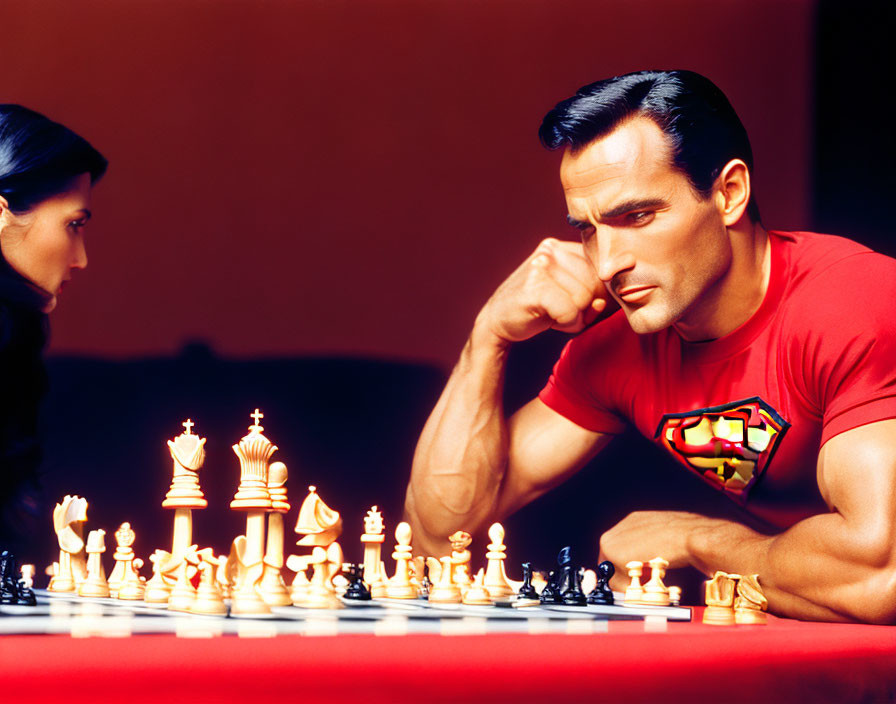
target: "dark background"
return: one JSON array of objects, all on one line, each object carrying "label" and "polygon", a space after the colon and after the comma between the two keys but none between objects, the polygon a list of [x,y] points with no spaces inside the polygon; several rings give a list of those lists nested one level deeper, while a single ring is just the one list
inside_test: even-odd
[{"label": "dark background", "polygon": [[[238,481],[238,464],[229,447],[243,435],[256,405],[265,412],[265,430],[290,468],[293,514],[311,483],[346,520],[346,558],[359,558],[363,514],[373,503],[385,508],[388,531],[398,521],[414,443],[479,307],[499,281],[546,235],[569,237],[557,175],[558,157],[541,149],[534,134],[544,112],[587,81],[643,67],[688,68],[707,74],[727,92],[751,134],[756,158],[755,186],[766,227],[834,231],[895,255],[888,215],[895,151],[886,100],[893,12],[886,4],[791,1],[490,2],[422,1],[324,2],[87,2],[4,6],[0,99],[36,108],[82,132],[111,159],[110,171],[95,193],[95,220],[88,235],[90,267],[71,284],[52,319],[51,386],[45,416],[47,507],[69,492],[90,498],[89,525],[112,532],[122,520],[134,523],[141,555],[169,542],[171,517],[159,506],[171,476],[167,446],[189,415],[209,441],[201,482],[211,506],[195,515],[195,540],[224,552],[241,523],[226,507]],[[572,544],[583,561],[593,562],[599,533],[634,508],[685,508],[730,516],[732,507],[637,438],[623,437],[582,473],[506,522],[510,560],[547,564],[563,544]],[[565,338],[550,333],[513,349],[508,376],[508,405],[515,408],[538,392]],[[36,561],[50,560],[55,546],[48,527],[31,542]]]}]

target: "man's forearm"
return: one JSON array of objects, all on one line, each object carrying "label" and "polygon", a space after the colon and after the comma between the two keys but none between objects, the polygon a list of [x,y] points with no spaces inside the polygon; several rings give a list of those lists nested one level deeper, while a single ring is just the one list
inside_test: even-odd
[{"label": "man's forearm", "polygon": [[764,536],[738,523],[701,517],[688,532],[687,547],[692,565],[708,575],[718,570],[743,574],[758,574],[772,612],[784,616],[814,620],[856,620],[891,624],[896,616],[893,582],[896,574],[892,561],[869,543],[859,527],[850,527],[838,513],[830,513],[809,517],[777,536]]},{"label": "man's forearm", "polygon": [[425,426],[416,449],[405,505],[406,515],[415,532],[414,544],[426,554],[441,555],[447,543],[447,537],[456,530],[475,531],[493,512],[507,462],[508,440],[502,398],[507,345],[475,327],[437,404]]}]

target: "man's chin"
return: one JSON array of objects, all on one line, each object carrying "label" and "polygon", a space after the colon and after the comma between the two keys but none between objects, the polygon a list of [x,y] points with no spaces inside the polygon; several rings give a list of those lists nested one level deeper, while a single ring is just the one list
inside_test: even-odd
[{"label": "man's chin", "polygon": [[674,322],[669,316],[660,311],[651,310],[649,305],[637,307],[633,307],[622,305],[623,311],[633,332],[640,335],[655,333],[667,328],[671,326]]}]

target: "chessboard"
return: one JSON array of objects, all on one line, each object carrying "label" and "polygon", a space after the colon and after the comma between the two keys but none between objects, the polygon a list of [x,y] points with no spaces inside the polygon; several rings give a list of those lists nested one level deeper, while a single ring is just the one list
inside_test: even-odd
[{"label": "chessboard", "polygon": [[169,610],[163,605],[109,598],[81,597],[68,593],[56,593],[36,589],[37,606],[0,606],[0,634],[60,634],[75,637],[124,637],[141,634],[172,634],[183,637],[204,637],[223,636],[262,637],[282,635],[331,635],[354,634],[395,635],[420,634],[465,635],[500,633],[529,633],[585,634],[607,632],[609,620],[640,620],[654,628],[670,621],[691,621],[691,609],[687,607],[657,606],[588,605],[583,607],[556,605],[513,607],[512,600],[490,606],[454,604],[433,604],[421,599],[377,599],[367,602],[344,601],[345,608],[321,610],[287,606],[273,607],[270,615],[236,616],[210,616]]}]

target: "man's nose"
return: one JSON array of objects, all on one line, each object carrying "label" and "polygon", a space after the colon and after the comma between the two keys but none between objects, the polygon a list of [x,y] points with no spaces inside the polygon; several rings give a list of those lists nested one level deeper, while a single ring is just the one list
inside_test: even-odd
[{"label": "man's nose", "polygon": [[634,267],[635,261],[627,242],[626,238],[622,235],[613,231],[613,227],[595,232],[596,250],[596,256],[595,263],[598,277],[605,283],[609,282],[615,276],[621,272]]}]

